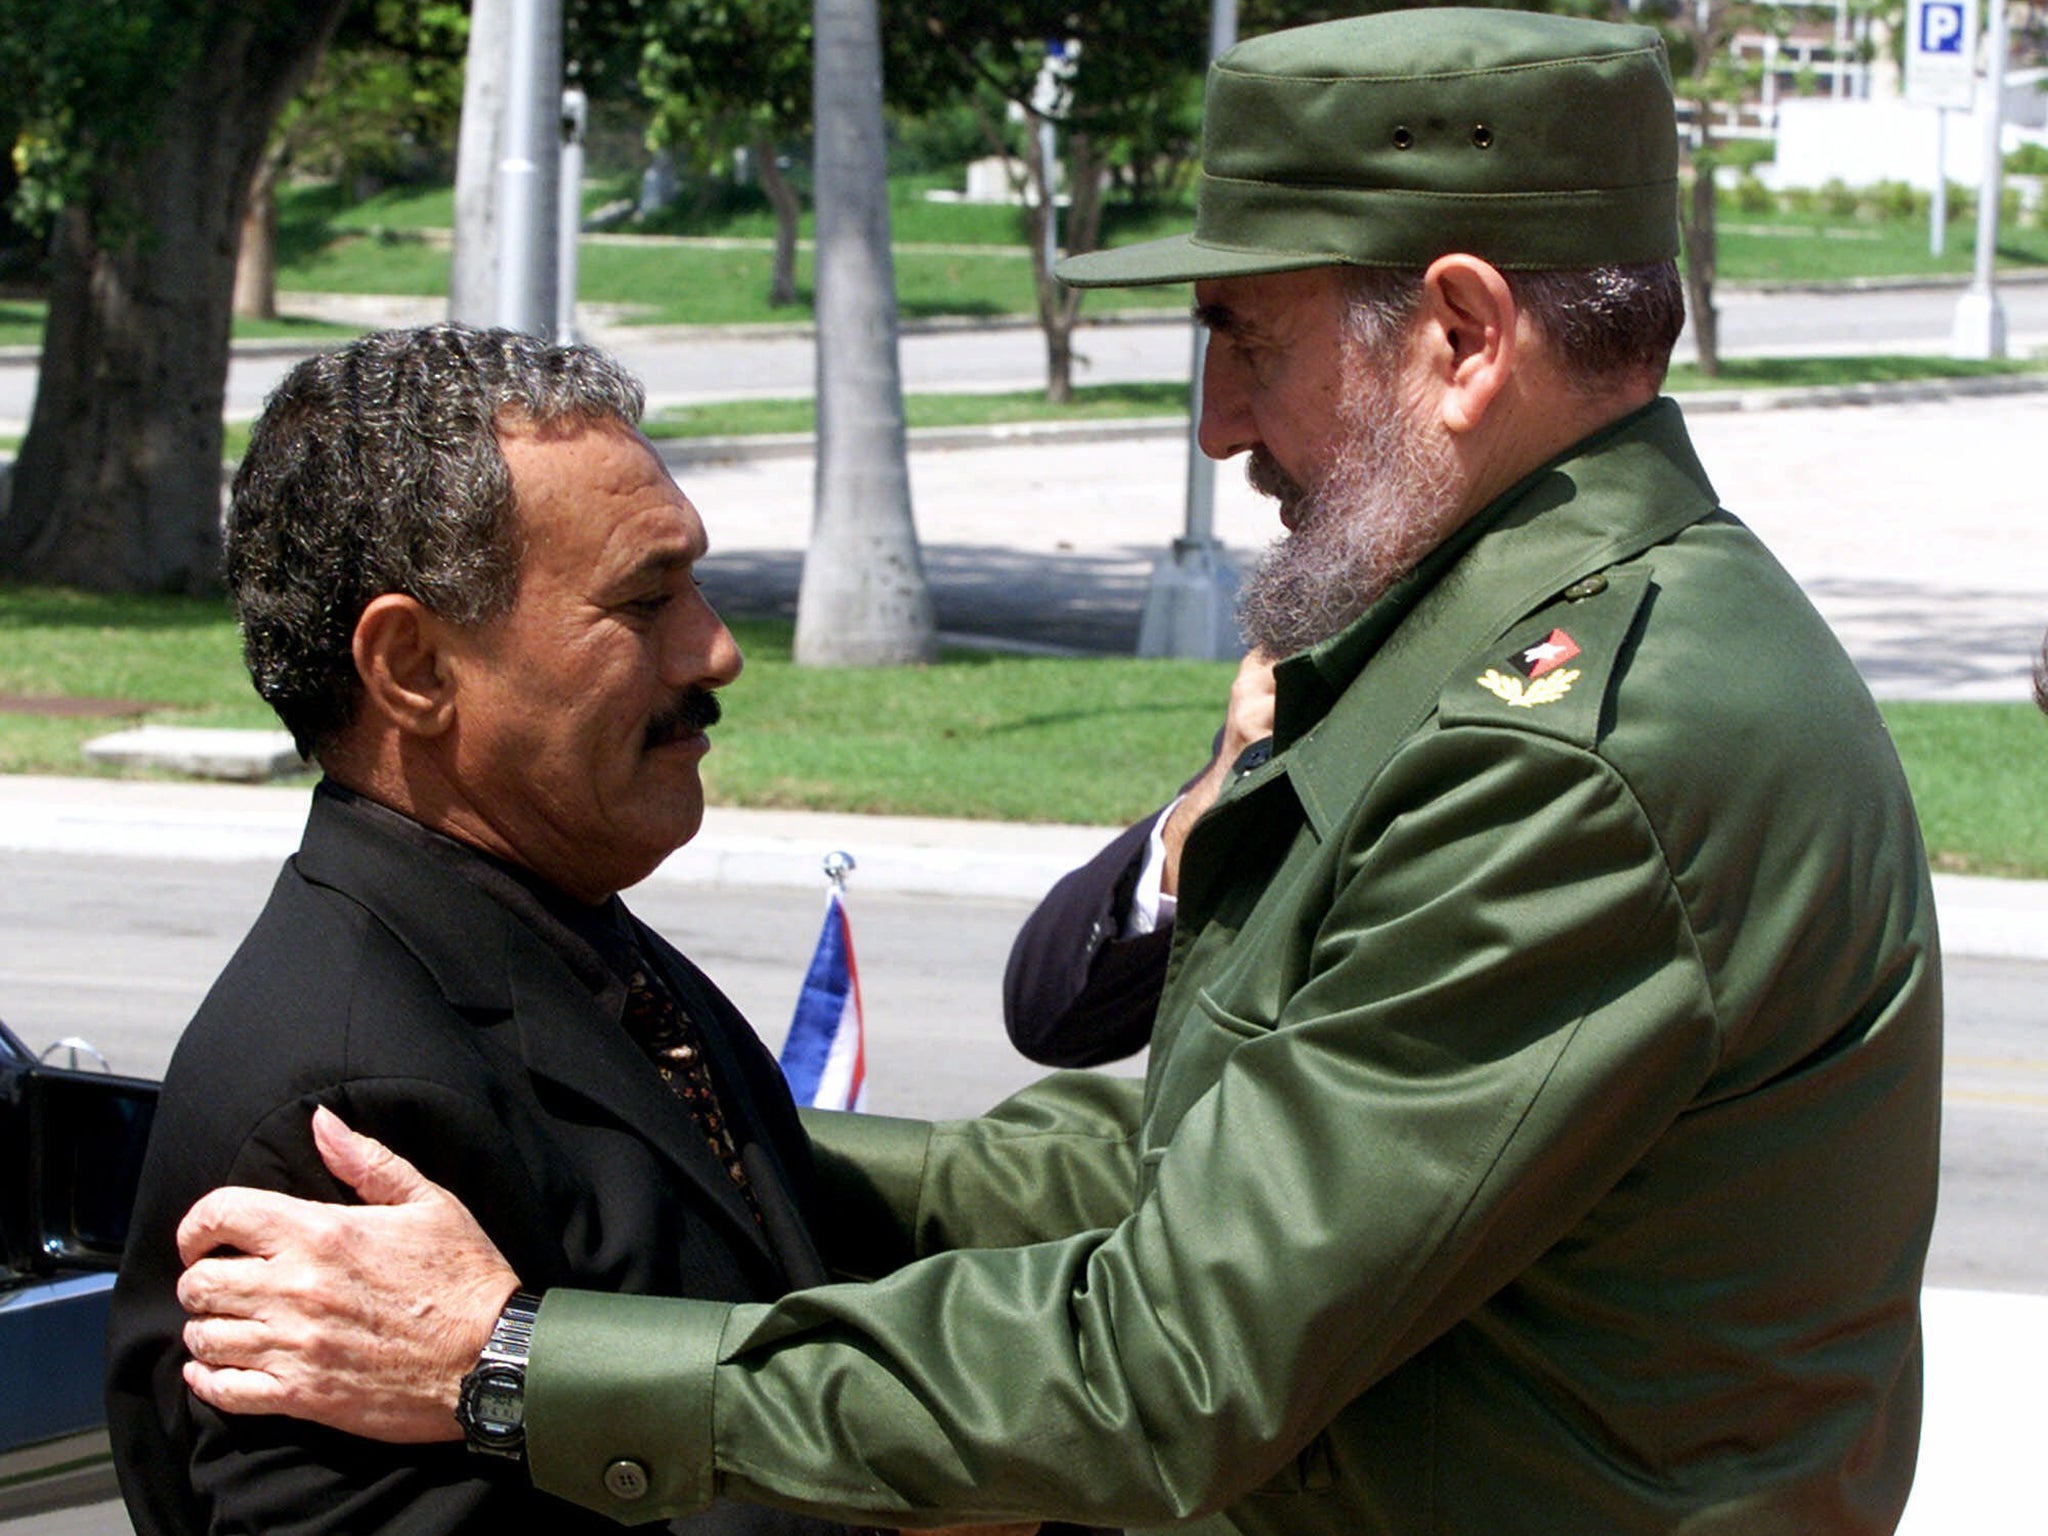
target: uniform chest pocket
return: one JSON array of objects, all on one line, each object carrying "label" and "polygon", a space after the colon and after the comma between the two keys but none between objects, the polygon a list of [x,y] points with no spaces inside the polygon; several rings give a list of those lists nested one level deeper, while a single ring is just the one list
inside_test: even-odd
[{"label": "uniform chest pocket", "polygon": [[1150,1071],[1152,1097],[1147,1112],[1142,1153],[1149,1169],[1189,1110],[1216,1086],[1236,1051],[1273,1033],[1271,1024],[1241,1016],[1224,1006],[1205,988],[1195,993],[1162,1052],[1156,1045]]}]

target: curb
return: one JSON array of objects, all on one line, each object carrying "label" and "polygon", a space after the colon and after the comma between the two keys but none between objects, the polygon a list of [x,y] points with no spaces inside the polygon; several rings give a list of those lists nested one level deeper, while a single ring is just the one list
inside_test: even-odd
[{"label": "curb", "polygon": [[[857,859],[859,889],[915,896],[1033,901],[1107,842],[1117,828],[758,810],[712,806],[697,837],[648,877],[664,886],[817,888],[824,854],[845,849]],[[254,786],[0,775],[0,851],[207,861],[280,861],[297,849],[311,786]],[[2048,882],[1936,875],[1933,882],[1945,954],[1978,958],[2048,961]]]},{"label": "curb", "polygon": [[1944,401],[1953,399],[2021,395],[2048,392],[2048,373],[2036,373],[1772,389],[1682,392],[1672,396],[1688,414],[1700,415],[1787,409],[1810,409]]},{"label": "curb", "polygon": [[[1030,422],[907,429],[907,440],[911,450],[938,450],[1055,442],[1065,444],[1123,441],[1185,436],[1189,427],[1186,417],[1151,417],[1072,422]],[[664,461],[672,467],[712,463],[752,462],[814,455],[817,441],[813,432],[698,438],[657,438],[653,444]]]},{"label": "curb", "polygon": [[[1774,389],[1680,392],[1671,396],[1689,416],[1799,409],[1830,409],[2048,393],[2048,373]],[[912,450],[938,450],[1040,443],[1088,443],[1186,437],[1189,421],[1184,416],[1072,422],[1033,422],[909,429],[906,436]],[[740,463],[809,456],[815,452],[815,434],[808,433],[655,439],[655,448],[670,467],[722,463]]]},{"label": "curb", "polygon": [[[1678,392],[1671,397],[1691,416],[1799,409],[1831,409],[2048,393],[2048,373],[1772,389]],[[1186,416],[1050,422],[1023,422],[907,429],[907,442],[912,450],[939,450],[1044,443],[1091,443],[1185,437],[1189,428]],[[789,433],[734,436],[656,438],[653,445],[670,467],[723,463],[741,463],[809,456],[815,452],[815,433]],[[234,463],[224,462],[223,483],[232,478]],[[0,454],[0,469],[11,461],[11,455]]]}]

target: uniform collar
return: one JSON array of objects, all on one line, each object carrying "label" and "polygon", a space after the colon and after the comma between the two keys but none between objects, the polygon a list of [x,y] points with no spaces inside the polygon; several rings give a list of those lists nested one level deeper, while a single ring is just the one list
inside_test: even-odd
[{"label": "uniform collar", "polygon": [[[1503,626],[1569,581],[1661,540],[1713,510],[1718,500],[1690,444],[1677,402],[1662,397],[1619,419],[1526,476],[1455,530],[1345,629],[1277,666],[1275,751],[1282,751],[1314,727],[1424,602],[1449,587],[1467,602],[1551,583],[1502,620]],[[1567,567],[1571,573],[1555,580],[1549,572]]]},{"label": "uniform collar", "polygon": [[1690,444],[1677,403],[1660,398],[1603,429],[1530,474],[1478,513],[1338,635],[1285,661],[1276,670],[1276,754],[1266,769],[1241,783],[1247,792],[1271,776],[1288,775],[1317,834],[1323,835],[1399,742],[1427,717],[1445,680],[1475,652],[1579,579],[1644,551],[1716,511],[1717,498]]}]

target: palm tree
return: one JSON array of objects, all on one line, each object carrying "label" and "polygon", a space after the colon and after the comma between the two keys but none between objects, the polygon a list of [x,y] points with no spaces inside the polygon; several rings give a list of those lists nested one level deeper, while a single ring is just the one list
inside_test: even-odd
[{"label": "palm tree", "polygon": [[914,527],[910,500],[884,153],[879,21],[876,0],[816,0],[814,90],[817,355],[817,460],[814,523],[799,590],[794,659],[801,665],[895,665],[929,661],[935,652],[932,607]]}]

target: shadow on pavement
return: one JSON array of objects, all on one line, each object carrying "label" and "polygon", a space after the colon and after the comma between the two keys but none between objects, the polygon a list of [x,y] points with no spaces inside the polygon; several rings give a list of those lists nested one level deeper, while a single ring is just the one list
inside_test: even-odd
[{"label": "shadow on pavement", "polygon": [[[923,556],[940,631],[1107,654],[1132,654],[1155,549],[1134,544],[1105,551],[1044,553],[979,545],[925,544]],[[703,567],[704,590],[712,602],[728,617],[794,617],[802,560],[800,551],[720,551]]]},{"label": "shadow on pavement", "polygon": [[[1924,586],[1901,582],[1824,578],[1803,584],[1876,694],[1887,698],[2024,699],[2048,618],[2048,607],[2024,594]],[[1091,552],[1039,552],[982,545],[930,544],[922,550],[941,632],[1100,654],[1133,654],[1155,548],[1132,544]],[[718,553],[703,570],[706,594],[728,617],[793,619],[803,560],[798,551],[741,550]],[[1242,567],[1251,558],[1235,551]]]},{"label": "shadow on pavement", "polygon": [[2026,698],[2026,680],[2040,651],[2048,607],[2026,594],[1922,586],[1900,582],[1826,578],[1804,582],[1804,589],[1825,615],[1875,694],[1892,698]]}]

